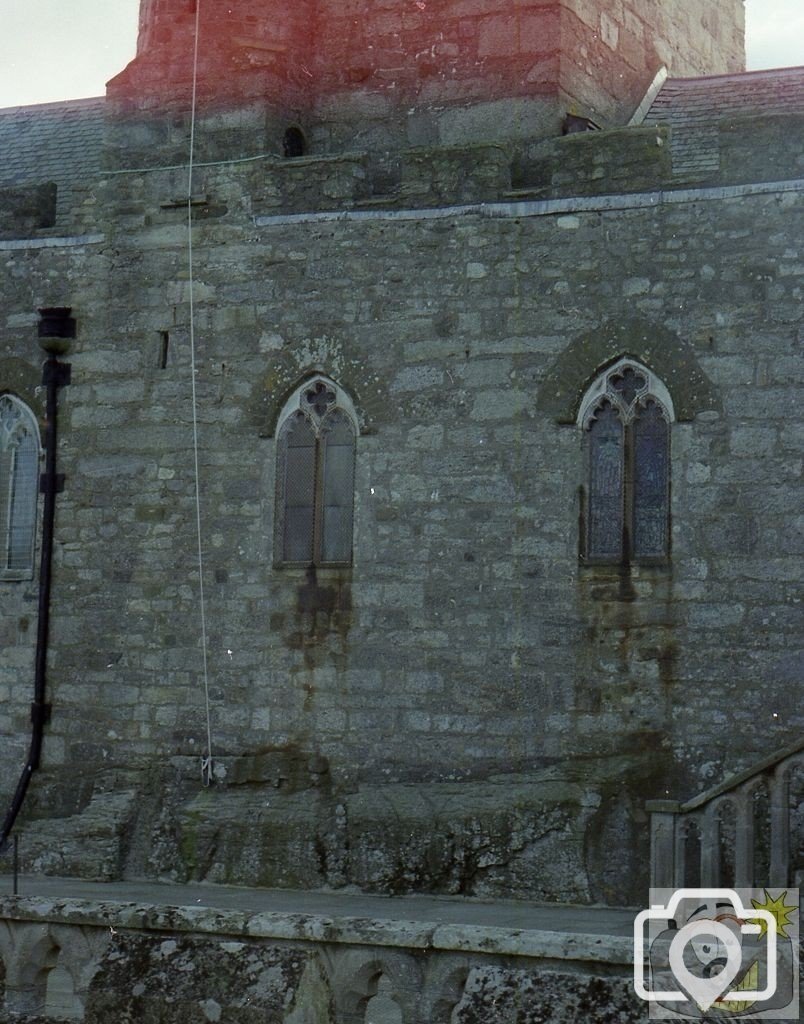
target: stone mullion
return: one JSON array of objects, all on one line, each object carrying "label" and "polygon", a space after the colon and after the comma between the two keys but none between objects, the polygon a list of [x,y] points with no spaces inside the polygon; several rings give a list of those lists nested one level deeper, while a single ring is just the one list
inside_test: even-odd
[{"label": "stone mullion", "polygon": [[750,887],[754,881],[754,821],[752,792],[744,789],[738,791],[734,797],[736,810],[735,859],[735,885],[742,887]]},{"label": "stone mullion", "polygon": [[771,807],[771,844],[769,884],[775,886],[786,886],[789,882],[788,876],[790,868],[790,824],[788,764],[784,762],[775,771],[770,787]]},{"label": "stone mullion", "polygon": [[719,804],[709,804],[702,817],[701,824],[701,886],[706,887],[716,886],[720,884],[720,843],[721,835],[719,811]]},{"label": "stone mullion", "polygon": [[690,824],[688,819],[675,819],[674,848],[674,861],[672,877],[669,885],[679,889],[684,886],[686,877],[688,854],[688,848]]}]

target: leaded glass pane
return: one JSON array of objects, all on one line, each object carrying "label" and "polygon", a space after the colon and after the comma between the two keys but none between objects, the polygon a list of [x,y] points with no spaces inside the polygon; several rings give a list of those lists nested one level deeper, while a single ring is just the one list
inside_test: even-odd
[{"label": "leaded glass pane", "polygon": [[316,454],[316,439],[311,425],[300,413],[287,422],[280,441],[282,461],[280,476],[282,487],[280,515],[282,516],[283,560],[291,562],[309,562],[313,560],[315,492]]},{"label": "leaded glass pane", "polygon": [[12,475],[14,456],[13,450],[9,448],[4,449],[0,442],[0,539],[2,539],[2,552],[0,552],[0,571],[7,568],[9,527],[9,516],[11,504],[12,482]]},{"label": "leaded glass pane", "polygon": [[622,555],[624,462],[623,457],[623,425],[615,410],[609,402],[604,402],[597,411],[589,427],[589,488],[587,557],[619,559]]},{"label": "leaded glass pane", "polygon": [[352,425],[342,413],[336,412],[329,415],[322,430],[323,464],[321,562],[351,562],[353,523],[355,440]]},{"label": "leaded glass pane", "polygon": [[0,396],[0,571],[6,578],[19,579],[32,573],[33,567],[37,506],[39,459],[39,438],[35,419],[28,408],[11,396]]},{"label": "leaded glass pane", "polygon": [[284,530],[284,547],[283,560],[289,562],[311,562],[313,557],[313,544],[314,516],[312,508],[288,508],[285,513]]},{"label": "leaded glass pane", "polygon": [[38,445],[36,439],[27,433],[20,440],[13,453],[9,499],[7,564],[9,569],[18,570],[29,570],[33,568],[34,539],[38,485]]},{"label": "leaded glass pane", "polygon": [[634,447],[633,530],[634,558],[666,557],[668,552],[669,494],[669,426],[656,402],[650,400],[639,411],[633,425]]}]

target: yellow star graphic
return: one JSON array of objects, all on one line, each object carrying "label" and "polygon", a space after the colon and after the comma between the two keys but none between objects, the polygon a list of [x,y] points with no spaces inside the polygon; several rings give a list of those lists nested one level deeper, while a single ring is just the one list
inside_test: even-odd
[{"label": "yellow star graphic", "polygon": [[[777,933],[786,938],[785,927],[792,924],[792,916],[798,909],[797,905],[788,905],[784,902],[788,894],[786,890],[774,900],[766,888],[764,891],[765,899],[764,903],[754,899],[750,900],[754,909],[768,911],[775,917]],[[767,922],[763,919],[750,919],[760,924],[762,937],[767,933]]]}]

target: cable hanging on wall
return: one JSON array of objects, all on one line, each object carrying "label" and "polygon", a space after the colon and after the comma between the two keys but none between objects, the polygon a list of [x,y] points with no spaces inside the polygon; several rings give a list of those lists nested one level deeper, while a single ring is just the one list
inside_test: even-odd
[{"label": "cable hanging on wall", "polygon": [[192,204],[193,188],[198,72],[199,38],[201,0],[195,6],[191,108],[187,195],[187,259],[189,290],[189,330],[195,498],[200,617],[203,679],[206,721],[206,750],[201,759],[201,771],[203,784],[208,787],[214,779],[214,771],[207,645],[207,637],[201,510],[197,401],[194,299],[194,280]]}]

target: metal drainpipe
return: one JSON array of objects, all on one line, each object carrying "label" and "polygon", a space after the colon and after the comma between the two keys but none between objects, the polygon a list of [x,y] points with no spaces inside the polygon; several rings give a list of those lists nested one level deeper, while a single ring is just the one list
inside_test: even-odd
[{"label": "metal drainpipe", "polygon": [[59,361],[58,356],[68,352],[70,339],[75,337],[75,320],[70,317],[71,308],[41,308],[39,328],[40,345],[49,355],[44,365],[42,382],[46,389],[45,470],[40,479],[40,491],[44,494],[43,525],[39,583],[37,640],[35,656],[34,697],[31,707],[32,732],[28,757],[0,833],[0,853],[4,850],[24,801],[33,772],[39,767],[43,741],[44,727],[49,719],[51,707],[46,701],[46,676],[49,628],[52,558],[56,495],[64,488],[64,476],[57,473],[57,431],[58,389],[70,383],[71,365]]}]

